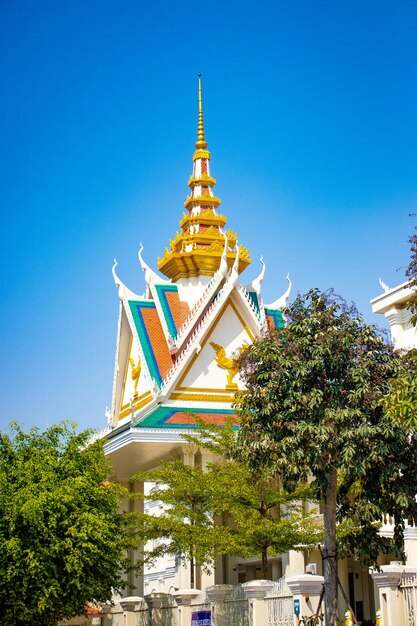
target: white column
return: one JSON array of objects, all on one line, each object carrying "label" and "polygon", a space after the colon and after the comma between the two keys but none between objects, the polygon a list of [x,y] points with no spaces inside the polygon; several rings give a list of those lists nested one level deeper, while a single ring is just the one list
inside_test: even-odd
[{"label": "white column", "polygon": [[222,626],[225,622],[225,599],[230,594],[233,589],[233,585],[219,584],[207,588],[206,593],[211,605],[212,621],[212,626]]},{"label": "white column", "polygon": [[[286,579],[286,583],[290,589],[294,596],[294,599],[299,601],[300,607],[300,617],[305,616],[309,617],[316,613],[320,597],[324,583],[324,577],[322,576],[307,574],[303,574],[291,577]],[[324,611],[324,605],[322,602],[320,613],[321,615]]]},{"label": "white column", "polygon": [[123,622],[124,626],[136,626],[136,616],[135,612],[140,608],[139,606],[143,599],[142,597],[136,596],[127,596],[129,597],[122,598],[119,602],[123,610]]},{"label": "white column", "polygon": [[381,571],[375,571],[371,568],[370,573],[374,581],[379,593],[380,606],[382,613],[382,623],[391,626],[405,626],[405,618],[403,594],[399,586],[403,575],[405,574],[412,575],[417,573],[417,568],[394,565],[385,565],[381,567]]},{"label": "white column", "polygon": [[265,598],[266,594],[273,589],[274,585],[273,581],[267,580],[254,580],[244,583],[242,586],[249,600],[250,606],[249,614],[251,619],[250,626],[265,626],[268,622],[268,607]]},{"label": "white column", "polygon": [[173,595],[178,605],[179,622],[178,626],[190,626],[193,607],[191,605],[191,601],[199,595],[200,595],[201,591],[197,589],[190,589],[182,589],[173,593]]}]

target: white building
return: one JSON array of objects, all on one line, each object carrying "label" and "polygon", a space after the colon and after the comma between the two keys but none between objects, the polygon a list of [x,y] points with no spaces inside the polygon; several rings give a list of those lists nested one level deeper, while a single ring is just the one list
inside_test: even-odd
[{"label": "white building", "polygon": [[414,291],[410,287],[409,280],[391,289],[381,281],[381,284],[384,289],[384,293],[372,299],[371,302],[373,313],[382,314],[389,320],[392,339],[397,349],[408,350],[417,346],[417,328],[411,325],[410,321],[412,314],[407,308],[407,302],[409,302]]}]

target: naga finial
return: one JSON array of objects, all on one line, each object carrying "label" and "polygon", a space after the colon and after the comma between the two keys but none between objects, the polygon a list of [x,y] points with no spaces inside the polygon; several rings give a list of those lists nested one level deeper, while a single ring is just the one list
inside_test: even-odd
[{"label": "naga finial", "polygon": [[254,290],[257,295],[259,299],[261,295],[261,284],[264,278],[266,268],[265,263],[263,259],[263,256],[260,257],[260,262],[262,266],[261,272],[259,274],[246,288],[249,292],[250,291]]},{"label": "naga finial", "polygon": [[164,284],[168,284],[169,282],[159,277],[149,266],[143,259],[142,254],[144,247],[142,243],[140,243],[140,247],[138,251],[138,258],[142,269],[145,275],[145,282],[149,291],[151,284],[158,283]]}]

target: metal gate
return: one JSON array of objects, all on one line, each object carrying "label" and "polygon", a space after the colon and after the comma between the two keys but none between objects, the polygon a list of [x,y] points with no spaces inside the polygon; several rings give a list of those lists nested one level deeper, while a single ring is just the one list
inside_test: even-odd
[{"label": "metal gate", "polygon": [[268,626],[294,626],[293,594],[287,585],[286,586],[285,578],[281,578],[275,585],[273,589],[267,594],[266,599],[268,611]]}]

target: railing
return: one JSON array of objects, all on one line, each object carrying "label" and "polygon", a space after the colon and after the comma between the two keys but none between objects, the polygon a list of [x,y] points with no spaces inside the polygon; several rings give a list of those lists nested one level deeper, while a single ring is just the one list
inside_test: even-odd
[{"label": "railing", "polygon": [[286,583],[284,578],[281,578],[275,585],[272,591],[268,593],[265,599],[267,603],[268,615],[268,626],[293,626],[294,622],[293,595]]},{"label": "railing", "polygon": [[249,604],[248,599],[241,586],[236,586],[231,593],[225,600],[225,624],[228,626],[249,626]]},{"label": "railing", "polygon": [[205,591],[204,590],[200,595],[192,599],[191,602],[192,611],[210,611],[211,607],[211,605],[206,595]]},{"label": "railing", "polygon": [[261,314],[256,307],[246,288],[242,285],[239,289],[240,292],[248,303],[251,310],[259,323],[263,324],[264,320]]},{"label": "railing", "polygon": [[408,577],[404,577],[400,585],[403,593],[405,616],[407,626],[415,626],[417,622],[417,576],[410,576]]}]

